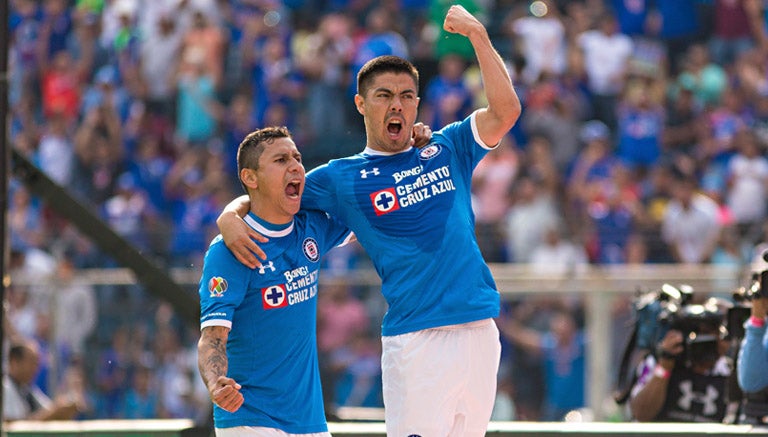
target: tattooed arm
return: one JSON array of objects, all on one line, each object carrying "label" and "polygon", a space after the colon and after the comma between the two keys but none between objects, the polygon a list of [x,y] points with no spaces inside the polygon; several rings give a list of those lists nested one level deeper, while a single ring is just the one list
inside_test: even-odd
[{"label": "tattooed arm", "polygon": [[226,350],[229,328],[218,326],[210,326],[204,328],[201,333],[201,337],[198,343],[198,364],[200,374],[209,392],[209,396],[214,403],[226,411],[233,412],[240,408],[244,401],[244,397],[240,391],[241,386],[233,379],[226,376],[228,368],[228,361]]}]

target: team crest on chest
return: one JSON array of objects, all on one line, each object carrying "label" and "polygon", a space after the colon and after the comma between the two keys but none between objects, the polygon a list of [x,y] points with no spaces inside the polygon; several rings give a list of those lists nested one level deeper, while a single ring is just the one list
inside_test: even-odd
[{"label": "team crest on chest", "polygon": [[419,152],[419,158],[422,160],[429,160],[435,157],[441,153],[442,147],[438,144],[432,144],[422,148]]},{"label": "team crest on chest", "polygon": [[319,259],[319,250],[318,245],[315,239],[311,238],[306,238],[302,245],[303,252],[307,259],[312,262],[317,262]]}]

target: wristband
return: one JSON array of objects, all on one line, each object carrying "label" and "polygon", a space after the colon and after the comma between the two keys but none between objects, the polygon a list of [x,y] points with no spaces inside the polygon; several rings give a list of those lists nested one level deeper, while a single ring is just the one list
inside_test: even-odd
[{"label": "wristband", "polygon": [[755,316],[751,316],[749,320],[750,320],[750,323],[752,326],[760,328],[765,327],[766,322],[764,318],[760,318]]},{"label": "wristband", "polygon": [[671,376],[671,372],[659,364],[660,365],[656,365],[653,371],[653,375],[662,379],[667,380]]}]

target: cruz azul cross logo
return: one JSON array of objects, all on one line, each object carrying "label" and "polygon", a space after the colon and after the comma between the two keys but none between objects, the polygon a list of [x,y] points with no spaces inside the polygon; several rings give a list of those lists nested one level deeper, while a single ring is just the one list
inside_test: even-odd
[{"label": "cruz azul cross logo", "polygon": [[381,190],[371,194],[370,196],[376,216],[379,216],[390,213],[399,209],[400,208],[397,196],[394,188],[386,188],[388,189]]},{"label": "cruz azul cross logo", "polygon": [[266,310],[286,307],[288,303],[286,288],[284,284],[280,284],[261,289],[262,294],[263,308]]}]

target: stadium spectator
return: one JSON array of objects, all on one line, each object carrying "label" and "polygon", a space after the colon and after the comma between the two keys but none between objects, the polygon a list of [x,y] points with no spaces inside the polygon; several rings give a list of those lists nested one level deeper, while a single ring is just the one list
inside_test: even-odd
[{"label": "stadium spectator", "polygon": [[105,201],[103,205],[102,217],[112,228],[116,233],[129,241],[138,251],[147,252],[153,248],[151,231],[160,229],[156,226],[158,212],[154,210],[147,193],[138,185],[133,174],[127,172],[122,174],[117,178],[115,195]]},{"label": "stadium spectator", "polygon": [[[350,77],[356,77],[359,71],[367,61],[378,56],[391,55],[408,58],[409,49],[404,37],[396,31],[396,22],[390,11],[383,7],[379,7],[372,10],[366,15],[364,33],[356,44],[351,65]],[[354,96],[356,92],[354,80],[349,80],[347,92],[350,96]]]},{"label": "stadium spectator", "polygon": [[528,84],[532,84],[539,80],[542,74],[560,75],[567,69],[565,28],[554,1],[548,0],[544,4],[543,11],[537,10],[535,15],[531,14],[526,10],[517,13],[521,15],[510,22],[511,31],[515,38],[519,53],[525,58],[525,66],[522,72],[521,80]]},{"label": "stadium spectator", "polygon": [[513,184],[511,206],[505,219],[506,227],[507,258],[510,262],[521,263],[528,263],[534,248],[538,246],[543,242],[547,230],[560,221],[556,200],[538,175],[522,173]]},{"label": "stadium spectator", "polygon": [[86,353],[85,347],[88,340],[95,331],[98,317],[95,292],[92,285],[80,281],[76,275],[76,269],[74,257],[65,252],[58,257],[56,271],[46,292],[48,308],[53,330],[51,339],[56,351],[63,353],[57,357],[60,364],[69,362],[74,358],[83,358]]},{"label": "stadium spectator", "polygon": [[72,124],[61,114],[54,114],[46,118],[45,129],[39,141],[37,157],[37,163],[42,171],[50,178],[57,183],[63,186],[68,186],[75,176],[75,156],[73,140]]},{"label": "stadium spectator", "polygon": [[653,86],[639,81],[631,81],[625,88],[624,93],[616,106],[617,118],[617,155],[634,173],[642,175],[657,163],[662,153],[661,144],[661,137],[664,126],[664,109],[661,103],[662,97]]},{"label": "stadium spectator", "polygon": [[[149,23],[144,31],[139,50],[139,65],[137,69],[137,83],[141,89],[136,97],[143,99],[144,109],[160,132],[170,132],[175,122],[172,118],[175,110],[176,74],[179,64],[184,29],[180,20],[169,11],[161,13]],[[148,4],[150,10],[159,1]],[[147,12],[147,18],[155,15]]]},{"label": "stadium spectator", "polygon": [[86,67],[79,66],[68,51],[59,51],[54,54],[49,67],[43,71],[40,91],[42,95],[43,113],[48,118],[59,116],[65,119],[68,124],[74,123],[79,112],[81,95],[85,72],[80,70]]},{"label": "stadium spectator", "polygon": [[693,44],[687,50],[681,64],[682,69],[676,77],[677,84],[681,88],[689,90],[693,93],[695,99],[698,105],[712,107],[718,104],[727,85],[727,78],[725,70],[718,64],[712,61],[706,48],[703,44]]},{"label": "stadium spectator", "polygon": [[768,204],[766,200],[768,193],[768,159],[765,155],[766,145],[760,143],[756,134],[747,128],[736,133],[733,140],[735,152],[727,162],[727,187],[725,191],[725,199],[729,210],[739,230],[739,237],[754,239],[760,232],[759,228],[766,218]]},{"label": "stadium spectator", "polygon": [[158,385],[155,380],[155,373],[150,362],[137,367],[133,373],[131,380],[131,386],[127,391],[124,398],[121,416],[127,419],[154,419],[159,417],[159,405],[160,403]]},{"label": "stadium spectator", "polygon": [[588,216],[588,207],[595,192],[602,193],[605,185],[610,184],[614,169],[621,164],[615,154],[610,131],[606,124],[598,120],[590,120],[582,125],[578,135],[583,147],[572,163],[569,172],[566,176],[564,204],[565,213],[574,219],[575,226],[583,229],[585,220]]},{"label": "stadium spectator", "polygon": [[221,106],[217,98],[214,78],[208,68],[205,57],[206,53],[202,47],[194,46],[185,52],[182,62],[187,67],[179,70],[176,77],[176,134],[180,148],[203,148],[214,135],[218,127],[218,122],[221,112]]},{"label": "stadium spectator", "polygon": [[115,192],[115,184],[125,165],[122,126],[119,115],[113,106],[106,102],[104,104],[90,108],[75,131],[73,141],[75,157],[75,170],[72,185],[75,192],[83,198],[91,199],[95,205],[101,205]]},{"label": "stadium spectator", "polygon": [[539,81],[532,85],[528,91],[524,111],[521,117],[520,125],[525,132],[528,139],[529,145],[521,144],[525,148],[543,140],[547,142],[546,146],[560,173],[565,174],[579,150],[579,130],[581,120],[591,112],[587,94],[581,87],[577,78],[572,75],[557,76],[549,74],[542,74]]},{"label": "stadium spectator", "polygon": [[702,31],[702,18],[697,7],[697,0],[657,0],[649,15],[647,31],[651,36],[658,38],[665,44],[669,71],[673,75],[679,74],[682,57],[690,45],[696,42]]},{"label": "stadium spectator", "polygon": [[719,207],[715,201],[703,194],[697,193],[698,183],[693,175],[678,174],[675,178],[671,187],[672,199],[667,206],[665,211],[661,230],[663,239],[667,244],[676,262],[691,264],[708,263],[715,249],[720,234],[721,224],[719,220]]},{"label": "stadium spectator", "polygon": [[708,46],[714,62],[719,65],[731,65],[743,53],[755,46],[753,23],[754,19],[751,15],[756,8],[747,6],[752,0],[714,0],[713,26]]},{"label": "stadium spectator", "polygon": [[95,418],[109,418],[120,417],[122,404],[129,385],[134,358],[130,349],[131,333],[129,325],[123,325],[110,329],[110,344],[100,352],[98,360],[94,370],[93,384],[97,391],[94,414]]},{"label": "stadium spectator", "polygon": [[456,54],[447,54],[438,61],[438,74],[426,84],[424,98],[426,103],[421,117],[429,125],[438,128],[446,125],[452,121],[465,118],[471,111],[473,103],[472,94],[463,76],[466,70],[465,60]]},{"label": "stadium spectator", "polygon": [[338,376],[336,380],[334,396],[336,405],[352,407],[383,408],[382,390],[381,345],[379,340],[365,330],[355,332],[348,343],[335,350],[332,356],[333,363],[338,369]]},{"label": "stadium spectator", "polygon": [[320,369],[327,415],[333,417],[338,407],[346,404],[340,403],[337,394],[337,385],[347,366],[341,361],[342,355],[341,350],[351,343],[358,333],[367,333],[372,324],[368,310],[360,299],[353,295],[353,286],[344,278],[342,273],[337,276],[330,270],[326,269],[324,273],[327,279],[331,275],[330,283],[320,287],[319,292],[317,312],[317,337]]},{"label": "stadium spectator", "polygon": [[352,33],[353,27],[350,17],[342,13],[330,13],[320,18],[316,30],[306,37],[300,49],[296,53],[297,66],[307,80],[306,98],[307,104],[307,122],[310,127],[308,134],[311,138],[330,137],[334,141],[339,141],[346,131],[348,123],[347,114],[351,112],[346,110],[331,111],[327,108],[344,108],[346,103],[345,94],[346,89],[347,65],[351,62],[355,47]]},{"label": "stadium spectator", "polygon": [[672,86],[665,100],[664,107],[665,114],[664,125],[660,140],[665,156],[672,157],[679,154],[686,155],[693,154],[698,140],[701,127],[701,119],[702,105],[696,101],[694,94],[690,88],[682,86],[678,87]]},{"label": "stadium spectator", "polygon": [[530,258],[532,271],[570,280],[583,272],[588,264],[588,256],[583,243],[570,241],[559,223],[547,229],[541,244],[533,248]]},{"label": "stadium spectator", "polygon": [[13,184],[10,191],[10,202],[8,210],[8,221],[10,241],[11,247],[17,250],[26,250],[30,248],[39,248],[43,247],[46,240],[47,230],[42,215],[42,209],[37,199],[33,198],[28,188],[20,184]]},{"label": "stadium spectator", "polygon": [[218,214],[219,205],[214,202],[210,177],[224,178],[223,169],[208,172],[208,163],[212,156],[206,149],[192,148],[182,152],[171,168],[165,179],[165,191],[172,206],[172,219],[171,236],[169,244],[169,254],[172,265],[183,266],[201,265],[203,255],[215,227],[215,220]]},{"label": "stadium spectator", "polygon": [[547,421],[563,421],[568,412],[586,406],[586,390],[584,384],[586,353],[586,339],[583,332],[578,328],[575,318],[568,310],[563,308],[557,309],[550,315],[547,330],[543,333],[524,325],[524,321],[531,317],[525,312],[536,311],[535,307],[528,305],[520,305],[512,315],[501,320],[500,325],[502,333],[525,353],[538,354],[541,358],[545,371],[544,376],[545,394],[541,419]]},{"label": "stadium spectator", "polygon": [[606,13],[598,17],[596,29],[588,30],[577,37],[578,46],[582,53],[584,61],[584,68],[592,102],[593,118],[604,122],[612,132],[616,132],[617,122],[615,114],[619,98],[626,82],[629,59],[633,52],[633,44],[631,38],[624,34],[620,33],[617,21],[614,15]]},{"label": "stadium spectator", "polygon": [[[203,76],[210,77],[214,90],[219,90],[222,85],[225,51],[227,43],[226,38],[221,28],[216,24],[211,22],[204,9],[195,6],[192,12],[192,20],[191,27],[183,34],[180,50],[181,63],[179,67],[179,72],[182,76],[189,71],[193,71],[200,68]],[[202,68],[196,65],[198,55],[201,59]]]},{"label": "stadium spectator", "polygon": [[491,151],[479,162],[472,175],[472,203],[475,216],[475,228],[479,246],[484,258],[488,262],[503,262],[507,260],[505,240],[505,219],[509,210],[510,202],[509,193],[516,177],[520,165],[518,154],[511,143],[511,139],[508,134],[501,141],[498,147]]},{"label": "stadium spectator", "polygon": [[34,382],[35,377],[39,368],[40,352],[37,345],[31,340],[11,344],[8,353],[8,369],[3,378],[3,420],[70,420],[78,413],[80,406],[72,399],[68,399],[63,397],[53,400],[42,391]]},{"label": "stadium spectator", "polygon": [[[445,16],[451,6],[455,4],[461,6],[483,23],[487,22],[487,12],[484,8],[482,2],[474,0],[460,0],[452,2],[430,1],[429,8],[426,13],[429,20],[428,32],[437,33],[437,35],[432,37],[434,42],[433,47],[433,58],[439,61],[444,56],[448,54],[457,54],[467,61],[472,62],[475,58],[475,52],[470,42],[460,36],[446,30],[443,25]],[[404,47],[405,52],[380,53],[378,54],[391,54],[403,57],[407,57],[408,51],[408,47]],[[435,128],[439,128],[443,126],[435,126]]]}]

